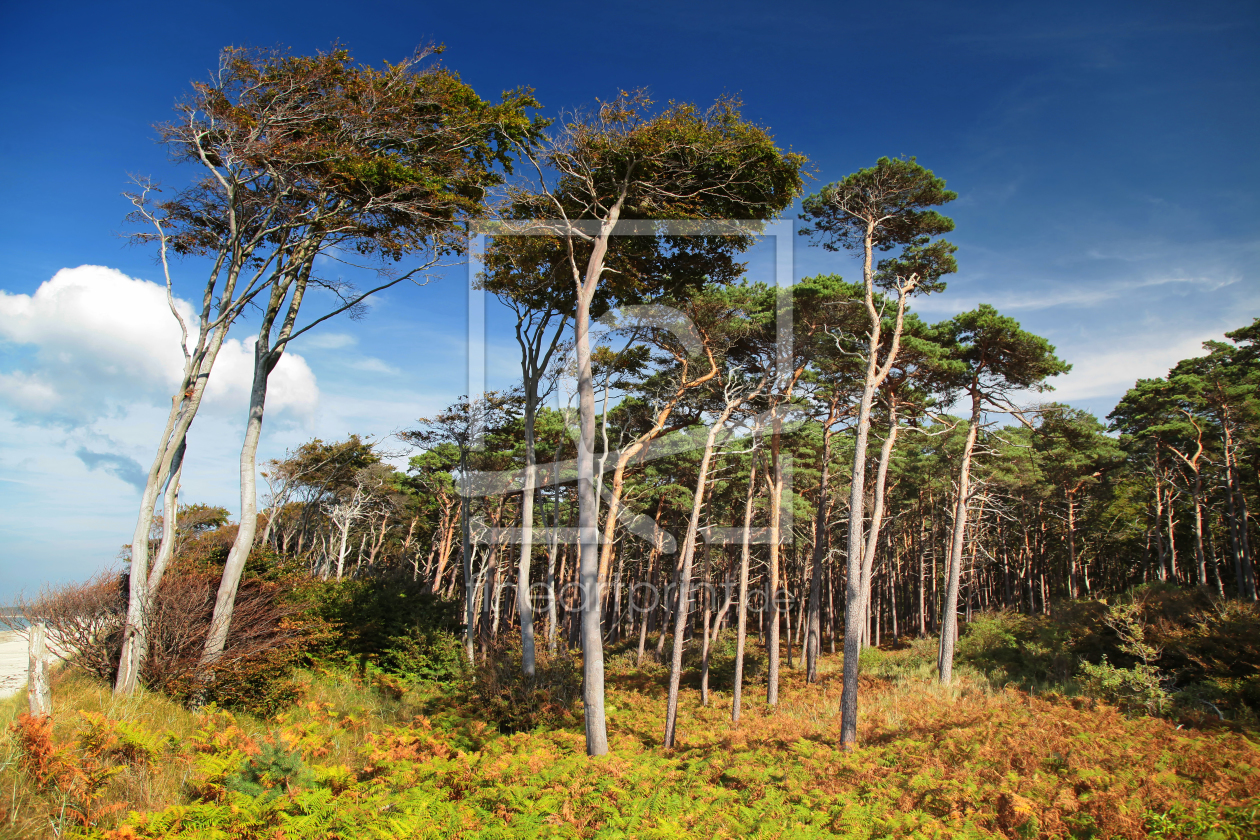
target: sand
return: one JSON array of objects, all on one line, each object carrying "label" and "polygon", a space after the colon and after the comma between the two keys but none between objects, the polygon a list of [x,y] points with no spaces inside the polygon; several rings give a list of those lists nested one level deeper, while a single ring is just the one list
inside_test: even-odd
[{"label": "sand", "polygon": [[15,631],[2,631],[0,635],[0,699],[7,698],[23,690],[26,684],[29,661],[29,652],[27,639]]}]

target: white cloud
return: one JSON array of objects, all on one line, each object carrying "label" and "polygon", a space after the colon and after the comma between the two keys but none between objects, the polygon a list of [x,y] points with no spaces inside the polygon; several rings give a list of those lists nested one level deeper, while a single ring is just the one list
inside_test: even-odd
[{"label": "white cloud", "polygon": [[301,341],[303,346],[308,349],[327,350],[341,349],[355,345],[359,342],[354,336],[344,333],[321,333],[315,332],[302,337]]},{"label": "white cloud", "polygon": [[348,364],[352,369],[364,372],[396,375],[400,373],[399,369],[390,365],[379,358],[373,357],[364,357]]},{"label": "white cloud", "polygon": [[[252,382],[255,337],[251,337],[243,342],[235,339],[225,341],[216,359],[212,375],[206,390],[205,405],[213,412],[229,411],[245,413]],[[269,416],[284,412],[304,421],[310,419],[318,404],[319,393],[314,375],[304,358],[299,355],[286,352],[268,378],[266,408]]]},{"label": "white cloud", "polygon": [[1070,373],[1053,378],[1050,382],[1056,388],[1048,398],[1068,402],[1106,396],[1118,396],[1124,394],[1139,379],[1162,377],[1180,360],[1204,355],[1202,341],[1221,338],[1219,332],[1186,336],[1145,336],[1127,341],[1119,346],[1091,348],[1087,353],[1083,350],[1059,354],[1076,360]]},{"label": "white cloud", "polygon": [[[179,327],[169,308],[164,287],[105,267],[88,265],[61,270],[31,295],[0,292],[0,342],[14,346],[5,372],[0,370],[0,404],[12,410],[22,422],[79,429],[107,416],[118,416],[135,404],[167,406],[183,370]],[[243,411],[247,403],[253,364],[252,341],[227,340],[221,350],[207,390],[206,407],[210,410]],[[268,408],[309,420],[318,404],[318,390],[314,375],[303,358],[287,352],[270,377]],[[174,304],[187,323],[192,323],[192,308],[187,302],[177,299]]]},{"label": "white cloud", "polygon": [[1239,282],[1237,277],[1222,279],[1214,277],[1158,276],[1124,281],[1089,285],[1085,284],[1047,283],[1034,292],[1000,291],[984,294],[926,296],[915,299],[913,306],[920,313],[953,313],[973,309],[982,303],[989,303],[1002,312],[1021,311],[1036,311],[1059,307],[1091,308],[1108,302],[1151,294],[1140,290],[1168,287],[1176,291],[1209,294]]}]

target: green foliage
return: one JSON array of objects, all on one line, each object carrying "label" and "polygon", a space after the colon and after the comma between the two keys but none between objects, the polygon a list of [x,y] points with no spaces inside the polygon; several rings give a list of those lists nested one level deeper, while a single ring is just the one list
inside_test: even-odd
[{"label": "green foliage", "polygon": [[301,688],[293,679],[294,670],[304,655],[299,648],[286,647],[270,651],[218,667],[214,671],[214,680],[203,686],[190,680],[184,680],[168,687],[170,695],[186,702],[197,691],[203,702],[214,703],[224,708],[247,712],[264,717],[274,716],[301,698]]},{"label": "green foliage", "polygon": [[541,648],[537,650],[534,677],[523,675],[519,642],[496,647],[473,672],[467,694],[482,719],[495,724],[504,733],[529,731],[539,727],[548,728],[562,727],[574,721],[574,705],[581,693],[581,675],[578,665],[566,652],[551,657]]},{"label": "green foliage", "polygon": [[957,652],[960,659],[976,667],[996,683],[1012,682],[1027,687],[1062,684],[1069,680],[1075,667],[1072,626],[1038,617],[1030,617],[1015,613],[1001,612],[976,615],[965,627],[959,641]]},{"label": "green foliage", "polygon": [[1141,604],[1134,602],[1121,602],[1109,607],[1104,622],[1119,635],[1121,652],[1136,660],[1132,668],[1122,668],[1112,665],[1105,654],[1099,663],[1082,662],[1080,668],[1080,680],[1086,691],[1092,695],[1127,709],[1141,708],[1150,713],[1162,712],[1168,699],[1168,692],[1164,687],[1165,677],[1154,663],[1160,658],[1161,650],[1146,641],[1146,626],[1142,616]]},{"label": "green foliage", "polygon": [[371,662],[384,671],[412,680],[451,681],[462,675],[463,665],[459,643],[454,633],[459,627],[459,605],[432,594],[419,582],[400,576],[387,576],[325,583],[317,613],[332,625],[335,634],[323,652],[327,656],[347,655],[365,664]]},{"label": "green foliage", "polygon": [[1164,711],[1168,698],[1168,691],[1162,686],[1165,679],[1157,667],[1146,664],[1138,664],[1131,668],[1123,668],[1112,665],[1105,655],[1100,663],[1095,664],[1087,661],[1081,663],[1078,678],[1084,690],[1090,695],[1128,710],[1141,709],[1153,714]]},{"label": "green foliage", "polygon": [[953,231],[954,222],[931,208],[956,200],[957,194],[945,188],[945,181],[917,163],[916,158],[892,159],[882,156],[873,167],[863,169],[827,186],[802,202],[802,219],[810,224],[799,233],[811,237],[828,250],[863,250],[869,235],[872,247],[885,252],[899,249],[895,255],[878,264],[880,284],[896,287],[897,278],[916,276],[924,291],[942,291],[941,276],[958,270],[953,255],[956,247],[942,240],[932,241],[932,237]]},{"label": "green foliage", "polygon": [[1184,591],[1164,583],[1139,587],[1110,605],[1095,601],[1061,606],[1053,617],[1002,612],[978,615],[965,628],[958,646],[959,658],[977,668],[998,686],[1009,683],[1036,690],[1082,691],[1127,710],[1162,714],[1185,713],[1252,721],[1260,704],[1260,608],[1239,601],[1215,601],[1201,591]]},{"label": "green foliage", "polygon": [[263,745],[259,753],[246,761],[237,772],[227,777],[225,784],[226,789],[257,797],[277,795],[281,790],[288,793],[310,781],[313,775],[305,764],[300,753],[288,749],[281,743],[269,743]]}]

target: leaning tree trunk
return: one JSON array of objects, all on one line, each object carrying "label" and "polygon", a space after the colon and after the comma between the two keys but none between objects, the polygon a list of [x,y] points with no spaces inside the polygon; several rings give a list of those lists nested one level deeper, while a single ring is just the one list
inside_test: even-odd
[{"label": "leaning tree trunk", "polygon": [[157,454],[148,474],[132,542],[129,578],[128,609],[124,624],[119,666],[115,682],[115,693],[128,695],[135,691],[147,649],[148,613],[153,592],[147,583],[151,574],[149,559],[149,534],[152,527],[158,497],[174,478],[174,474],[182,463],[188,431],[198,411],[212,368],[227,332],[225,325],[212,331],[205,345],[199,345],[185,374],[181,393],[174,397]]},{"label": "leaning tree trunk", "polygon": [[147,588],[150,593],[156,592],[174,552],[178,517],[178,499],[182,470],[182,466],[186,450],[186,440],[180,446],[173,461],[171,477],[168,483],[163,504],[163,534],[158,554],[149,573]]},{"label": "leaning tree trunk", "polygon": [[739,578],[739,597],[737,611],[737,629],[732,711],[732,722],[738,724],[740,718],[744,657],[747,627],[747,601],[750,565],[750,549],[751,527],[756,489],[756,464],[754,460],[749,477],[749,487],[745,509]]},{"label": "leaning tree trunk", "polygon": [[672,658],[667,706],[667,718],[663,744],[667,749],[675,747],[676,724],[686,626],[689,612],[691,577],[700,516],[704,502],[708,471],[712,458],[716,437],[723,429],[732,412],[745,399],[741,397],[729,402],[708,431],[701,461],[699,465],[692,509],[684,542],[681,573],[679,583],[674,625]]},{"label": "leaning tree trunk", "polygon": [[940,625],[941,629],[938,658],[938,673],[940,683],[948,685],[952,680],[952,667],[957,629],[957,608],[965,532],[967,523],[970,468],[981,415],[981,394],[975,389],[972,396],[972,413],[965,442],[960,465],[954,521],[949,553],[947,557],[947,584]]},{"label": "leaning tree trunk", "polygon": [[[306,256],[297,256],[287,271],[274,282],[255,344],[254,370],[246,429],[240,457],[241,516],[237,534],[229,553],[217,593],[210,629],[202,652],[200,668],[204,680],[208,668],[221,657],[228,637],[236,596],[245,565],[252,550],[257,529],[257,450],[262,428],[269,375],[279,362],[292,331],[305,293],[314,258],[313,252]],[[274,347],[271,342],[271,331],[282,309],[286,311]],[[293,294],[286,309],[285,303],[291,288]]]},{"label": "leaning tree trunk", "polygon": [[[256,346],[256,365],[245,437],[240,458],[241,498],[242,509],[238,532],[226,562],[216,597],[210,629],[203,648],[200,665],[204,669],[216,662],[224,651],[234,609],[235,600],[243,570],[253,544],[257,523],[256,500],[256,458],[263,420],[267,377],[274,364],[268,365],[266,348]],[[344,558],[346,534],[342,534],[342,554]]]}]

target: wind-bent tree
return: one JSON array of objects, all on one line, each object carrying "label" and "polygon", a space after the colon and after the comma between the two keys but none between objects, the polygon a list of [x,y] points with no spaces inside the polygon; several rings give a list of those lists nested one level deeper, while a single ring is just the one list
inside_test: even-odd
[{"label": "wind-bent tree", "polygon": [[[456,223],[485,214],[484,194],[502,179],[511,148],[531,141],[536,129],[524,112],[537,104],[527,91],[509,92],[499,106],[484,102],[450,70],[422,63],[439,50],[428,49],[380,71],[355,65],[345,49],[303,58],[268,52],[227,51],[220,76],[198,91],[197,113],[181,140],[187,154],[211,169],[204,186],[211,191],[231,177],[247,179],[250,188],[283,194],[286,225],[275,252],[269,294],[254,347],[255,365],[240,465],[242,511],[239,531],[224,568],[201,664],[210,667],[222,654],[230,626],[236,591],[256,533],[256,455],[263,422],[268,379],[290,341],[331,317],[359,306],[366,297],[412,277],[444,255],[460,252],[464,238]],[[319,278],[313,267],[317,256],[332,252],[353,252],[378,261],[379,284],[360,294]],[[311,285],[334,291],[333,306],[299,329],[295,322]],[[208,212],[196,221],[207,228],[223,222]],[[419,258],[408,270],[391,270],[405,258]]]},{"label": "wind-bent tree", "polygon": [[1017,410],[1012,400],[1013,392],[1020,390],[1046,391],[1052,389],[1044,382],[1048,377],[1067,372],[1071,366],[1059,360],[1048,340],[1024,331],[1014,319],[1001,315],[991,306],[982,303],[977,309],[962,313],[936,327],[936,339],[945,349],[947,356],[942,365],[944,386],[952,394],[969,397],[971,412],[957,474],[953,523],[946,563],[946,592],[941,614],[938,671],[940,683],[951,683],[957,624],[957,607],[964,543],[971,497],[970,478],[976,440],[987,410],[1006,412]]},{"label": "wind-bent tree", "polygon": [[[853,250],[862,254],[864,297],[868,320],[864,384],[855,420],[855,445],[850,492],[849,531],[847,541],[847,586],[841,736],[841,747],[852,750],[856,742],[858,667],[862,627],[861,567],[864,544],[864,504],[867,444],[873,399],[897,358],[906,307],[911,294],[943,290],[941,277],[956,270],[953,244],[931,238],[953,230],[953,221],[931,209],[956,199],[957,194],[944,188],[946,183],[914,160],[880,158],[874,167],[856,172],[804,200],[802,218],[812,224],[802,231],[830,251]],[[875,305],[876,286],[896,292],[897,305],[888,348],[880,359],[883,314]],[[875,263],[876,251],[893,252],[889,258]]]},{"label": "wind-bent tree", "polygon": [[[179,325],[184,362],[180,384],[174,396],[144,488],[130,551],[128,609],[123,628],[121,653],[114,691],[128,695],[135,690],[147,651],[148,611],[170,555],[175,525],[179,479],[189,430],[199,409],[217,356],[233,322],[266,285],[276,257],[275,237],[284,231],[283,196],[252,189],[247,178],[231,177],[223,183],[199,183],[168,201],[155,201],[156,185],[141,180],[140,191],[129,196],[136,209],[130,217],[153,228],[135,235],[134,241],[157,244],[166,286],[168,304]],[[210,257],[211,267],[203,292],[195,338],[190,349],[189,327],[175,305],[170,264],[170,253]],[[202,157],[190,155],[183,140],[200,115],[195,104],[180,106],[180,120],[158,129],[180,160],[201,162]],[[164,494],[166,528],[156,561],[150,566],[149,534],[153,525],[157,500]],[[209,228],[195,221],[200,210],[208,207],[223,221]]]},{"label": "wind-bent tree", "polygon": [[[629,298],[666,291],[680,291],[723,276],[721,257],[751,245],[760,221],[775,217],[799,195],[804,157],[780,150],[765,130],[741,118],[736,101],[722,100],[706,112],[680,103],[658,112],[645,94],[621,95],[588,116],[575,116],[551,136],[539,153],[526,149],[538,172],[537,182],[511,190],[510,217],[542,223],[538,231],[551,234],[563,250],[576,293],[575,328],[580,433],[578,451],[579,590],[582,598],[583,701],[588,755],[607,754],[594,466],[595,400],[590,337],[591,305],[602,283],[618,287],[612,298]],[[605,275],[610,262],[616,261],[618,223],[631,220],[643,222],[647,236],[629,237],[647,252],[638,269]],[[740,220],[727,235],[692,237],[670,235],[664,220]],[[729,258],[724,276],[733,275]]]}]

